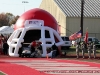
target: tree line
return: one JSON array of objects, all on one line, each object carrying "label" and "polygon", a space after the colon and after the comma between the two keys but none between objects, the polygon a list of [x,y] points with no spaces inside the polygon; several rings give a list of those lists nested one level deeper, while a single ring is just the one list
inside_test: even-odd
[{"label": "tree line", "polygon": [[0,27],[5,26],[11,26],[11,25],[16,23],[17,19],[21,16],[16,15],[18,16],[15,16],[11,13],[0,13]]}]

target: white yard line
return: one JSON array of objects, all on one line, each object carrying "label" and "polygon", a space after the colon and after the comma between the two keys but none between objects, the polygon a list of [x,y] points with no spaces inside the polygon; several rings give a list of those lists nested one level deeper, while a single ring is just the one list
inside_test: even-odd
[{"label": "white yard line", "polygon": [[[63,62],[58,62],[54,60],[55,61],[51,60],[52,61],[46,60],[30,60],[32,61],[24,60],[4,60],[5,62],[9,62],[13,64],[23,65],[28,67],[33,68],[37,70],[48,74],[59,75],[100,75],[100,73],[65,73],[69,71],[69,72],[72,71],[76,71],[74,70],[82,71],[80,70],[84,71],[83,70],[87,71],[87,70],[91,71],[95,71],[95,70],[100,72],[100,68],[96,67],[92,67],[89,65],[81,64],[69,63],[65,62],[67,63]],[[55,72],[58,71],[59,71],[59,72]],[[80,60],[79,62],[81,62]],[[84,62],[83,60],[82,62]],[[60,72],[61,71],[61,74]],[[65,72],[62,72],[63,71]]]}]

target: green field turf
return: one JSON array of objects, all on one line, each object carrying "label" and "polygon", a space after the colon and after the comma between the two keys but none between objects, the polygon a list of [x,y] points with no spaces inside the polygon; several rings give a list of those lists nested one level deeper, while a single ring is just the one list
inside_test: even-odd
[{"label": "green field turf", "polygon": [[[66,55],[70,56],[71,55],[75,55],[76,53],[75,47],[71,47],[68,49],[64,49],[63,48],[62,53],[65,52],[66,52]],[[97,56],[100,55],[100,49],[98,49],[96,50]],[[87,49],[86,51],[85,49],[85,54],[88,55]],[[80,51],[80,56],[81,54],[81,49]],[[91,54],[92,54],[92,53],[91,52]]]},{"label": "green field turf", "polygon": [[0,75],[6,75],[2,72],[0,72]]},{"label": "green field turf", "polygon": [[75,47],[70,47],[70,49],[64,49],[63,48],[62,53],[66,52],[66,56],[64,56],[59,59],[61,59],[68,60],[66,59],[71,60],[77,60],[82,61],[95,62],[100,63],[100,48],[96,50],[96,57],[98,58],[94,59],[93,57],[93,53],[91,53],[91,57],[93,58],[89,59],[88,58],[88,53],[86,49],[85,54],[85,59],[82,58],[82,52],[80,50],[79,56],[80,56],[78,60],[76,57],[76,52]]}]

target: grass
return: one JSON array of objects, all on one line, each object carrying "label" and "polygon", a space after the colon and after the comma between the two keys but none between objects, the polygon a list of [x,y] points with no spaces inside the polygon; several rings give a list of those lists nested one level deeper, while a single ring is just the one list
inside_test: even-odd
[{"label": "grass", "polygon": [[90,59],[88,59],[88,51],[86,49],[85,54],[85,58],[83,60],[82,56],[82,52],[80,50],[79,56],[80,56],[78,60],[76,57],[76,51],[75,47],[71,47],[68,49],[63,49],[62,51],[63,55],[66,51],[66,56],[62,56],[61,58],[57,58],[59,59],[68,60],[66,59],[71,60],[77,60],[82,61],[93,62],[100,63],[100,48],[96,50],[96,54],[97,58],[95,60],[93,57],[93,53],[91,53],[92,58]]},{"label": "grass", "polygon": [[4,73],[0,72],[0,75],[6,75]]},{"label": "grass", "polygon": [[80,56],[78,60],[76,57],[76,52],[75,47],[70,47],[70,49],[68,49],[62,50],[62,53],[66,52],[66,56],[65,56],[59,59],[63,59],[67,60],[68,59],[73,60],[77,60],[84,61],[93,62],[100,63],[100,48],[96,50],[96,59],[93,58],[93,57],[93,53],[91,53],[91,57],[92,57],[91,59],[88,59],[88,53],[86,49],[85,54],[85,59],[82,58],[82,52],[80,50],[79,56]]}]

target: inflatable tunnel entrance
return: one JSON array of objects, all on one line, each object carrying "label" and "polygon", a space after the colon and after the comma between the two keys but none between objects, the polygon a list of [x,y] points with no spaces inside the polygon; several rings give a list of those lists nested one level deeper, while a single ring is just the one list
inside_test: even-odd
[{"label": "inflatable tunnel entrance", "polygon": [[52,50],[49,54],[47,51],[47,48],[50,48],[54,43],[58,46],[60,46],[64,43],[62,39],[59,35],[57,31],[55,29],[48,26],[44,26],[44,21],[42,20],[26,20],[25,25],[25,27],[23,28],[16,29],[9,38],[7,42],[9,46],[9,55],[12,56],[18,57],[19,56],[19,52],[20,52],[22,47],[27,47],[32,43],[30,42],[37,41],[36,44],[38,41],[42,43],[41,46],[42,44],[42,51],[43,49],[42,57],[46,57],[47,53],[49,57],[52,56]]},{"label": "inflatable tunnel entrance", "polygon": [[[29,44],[24,44],[25,43],[31,43],[32,41],[36,41],[40,40],[41,36],[41,30],[28,30],[25,35],[24,38],[25,41],[23,43],[23,46],[27,47]],[[45,30],[45,38],[50,38],[50,36],[49,31]]]}]

